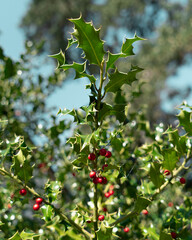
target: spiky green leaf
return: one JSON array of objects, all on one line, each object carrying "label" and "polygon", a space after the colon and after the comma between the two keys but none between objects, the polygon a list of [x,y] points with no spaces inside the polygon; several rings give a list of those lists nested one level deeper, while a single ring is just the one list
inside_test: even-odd
[{"label": "spiky green leaf", "polygon": [[105,223],[101,223],[100,229],[96,232],[97,234],[97,239],[100,240],[111,240],[112,236],[112,227],[108,227],[103,224]]},{"label": "spiky green leaf", "polygon": [[92,24],[93,23],[88,23],[83,20],[82,16],[78,17],[80,18],[74,19],[70,19],[71,22],[75,24],[73,35],[77,40],[78,42],[78,46],[83,49],[86,58],[91,64],[95,64],[99,66],[101,66],[101,63],[103,59],[103,57],[105,53],[103,47],[104,42],[100,39],[99,35],[100,29],[96,30]]},{"label": "spiky green leaf", "polygon": [[58,68],[64,64],[65,62],[65,56],[63,52],[62,51],[61,49],[60,52],[56,54],[52,55],[50,55],[48,56],[56,59],[57,59],[58,63],[57,69]]},{"label": "spiky green leaf", "polygon": [[174,149],[165,149],[167,150],[163,150],[162,154],[164,158],[163,164],[162,165],[164,169],[169,169],[167,170],[171,171],[176,167],[176,163],[177,163],[179,159],[177,153]]},{"label": "spiky green leaf", "polygon": [[150,170],[149,172],[150,178],[153,183],[156,187],[156,188],[160,188],[160,186],[164,183],[165,179],[164,181],[164,176],[160,173],[160,169],[161,165],[159,163],[155,162],[151,164]]},{"label": "spiky green leaf", "polygon": [[73,62],[73,64],[64,64],[59,67],[60,69],[64,69],[65,71],[69,69],[73,69],[80,73],[83,73],[86,69],[86,60],[85,62],[81,64],[79,63]]},{"label": "spiky green leaf", "polygon": [[181,127],[182,125],[188,135],[191,136],[192,136],[192,123],[191,121],[192,117],[192,113],[185,110],[181,110],[181,112],[177,116],[179,120],[179,124]]},{"label": "spiky green leaf", "polygon": [[142,210],[147,208],[151,202],[149,199],[142,197],[138,197],[135,203],[134,211],[138,213],[140,213]]},{"label": "spiky green leaf", "polygon": [[131,85],[133,82],[137,80],[136,77],[136,75],[137,73],[142,71],[143,69],[136,66],[131,66],[131,68],[129,72],[127,73],[120,72],[116,69],[115,73],[109,75],[109,81],[105,87],[105,91],[108,92],[113,92],[115,93],[117,91],[125,84]]}]

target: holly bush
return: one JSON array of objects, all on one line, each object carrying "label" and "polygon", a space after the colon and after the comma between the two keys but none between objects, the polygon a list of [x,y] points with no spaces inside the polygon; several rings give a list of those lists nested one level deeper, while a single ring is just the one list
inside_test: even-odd
[{"label": "holly bush", "polygon": [[[136,35],[132,38],[126,38],[122,45],[120,52],[115,54],[105,49],[104,43],[99,36],[100,29],[95,29],[92,23],[84,21],[82,17],[70,20],[74,25],[74,31],[68,41],[67,51],[73,44],[82,50],[82,62],[65,63],[65,53],[61,52],[50,56],[58,61],[57,71],[75,72],[75,79],[86,78],[89,82],[85,87],[90,93],[89,104],[78,109],[59,109],[57,116],[51,116],[53,124],[43,124],[40,130],[45,139],[40,146],[25,140],[27,135],[9,130],[14,118],[9,119],[9,115],[1,117],[1,124],[0,199],[0,239],[43,239],[90,239],[95,240],[126,239],[152,239],[156,240],[183,239],[192,239],[191,222],[192,217],[191,178],[190,170],[192,153],[191,148],[192,127],[191,118],[192,108],[184,101],[178,108],[177,120],[171,125],[167,126],[161,122],[152,127],[145,117],[145,110],[141,105],[139,109],[133,109],[132,104],[136,98],[142,94],[141,89],[142,83],[136,77],[143,69],[128,63],[128,72],[122,72],[118,67],[118,61],[133,55],[133,43],[144,40]],[[5,83],[9,83],[7,75]],[[9,100],[14,97],[10,93]]]}]

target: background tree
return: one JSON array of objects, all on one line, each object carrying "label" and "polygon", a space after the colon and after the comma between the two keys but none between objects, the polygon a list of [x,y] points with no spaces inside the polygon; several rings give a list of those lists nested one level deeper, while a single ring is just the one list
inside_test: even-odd
[{"label": "background tree", "polygon": [[[151,70],[146,70],[142,76],[143,82],[151,83],[141,86],[144,93],[138,102],[143,102],[148,106],[147,110],[149,119],[152,121],[168,120],[168,117],[163,114],[160,104],[160,91],[165,88],[165,82],[168,77],[174,75],[177,71],[179,67],[187,63],[191,52],[191,10],[192,0],[182,1],[160,1],[146,0],[126,1],[120,0],[112,1],[81,1],[77,2],[72,0],[70,1],[63,0],[49,1],[42,0],[38,1],[33,0],[28,11],[24,17],[21,24],[25,31],[27,37],[33,41],[40,41],[43,39],[48,39],[45,50],[49,53],[52,52],[57,52],[60,48],[65,49],[67,45],[65,33],[71,28],[71,24],[67,22],[67,18],[76,17],[82,12],[86,20],[93,20],[94,24],[98,27],[102,24],[102,36],[110,40],[108,44],[109,49],[114,53],[120,48],[121,40],[119,37],[122,33],[128,36],[132,36],[134,32],[145,38],[150,38],[146,42],[141,44],[138,50],[139,54],[135,61],[140,66]],[[168,89],[169,100],[181,94],[181,98],[189,96],[191,88],[187,86],[181,93],[173,89]],[[71,61],[74,57],[73,50],[66,53],[66,60]],[[153,109],[155,113],[153,117],[148,113]],[[124,68],[123,62],[119,62],[120,68]]]}]

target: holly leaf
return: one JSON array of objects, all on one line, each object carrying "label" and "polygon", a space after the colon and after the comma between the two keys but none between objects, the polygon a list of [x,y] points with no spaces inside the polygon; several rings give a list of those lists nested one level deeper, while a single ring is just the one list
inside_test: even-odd
[{"label": "holly leaf", "polygon": [[108,92],[114,92],[114,93],[118,91],[119,89],[120,88],[125,84],[131,85],[133,82],[137,80],[136,77],[136,75],[137,73],[142,71],[143,69],[136,66],[131,66],[131,68],[129,72],[127,73],[120,72],[116,69],[115,73],[109,75],[109,81],[105,87],[105,91]]},{"label": "holly leaf", "polygon": [[58,196],[61,192],[61,183],[58,181],[48,181],[45,186],[45,191],[50,202],[52,202],[56,200],[57,200]]},{"label": "holly leaf", "polygon": [[40,236],[41,235],[36,235],[38,234],[24,232],[24,230],[20,233],[20,238],[21,236],[22,240],[31,240],[29,239],[33,240],[35,238]]},{"label": "holly leaf", "polygon": [[109,51],[108,52],[108,59],[106,63],[107,63],[106,70],[110,69],[111,68],[115,68],[115,67],[114,63],[121,57],[126,57],[126,55],[121,53],[114,54]]},{"label": "holly leaf", "polygon": [[68,40],[68,44],[66,50],[71,46],[76,43],[78,43],[78,41],[73,38],[73,36],[69,39]]},{"label": "holly leaf", "polygon": [[160,188],[161,185],[165,182],[164,177],[160,172],[160,169],[161,165],[159,163],[155,162],[153,163],[151,163],[151,165],[149,173],[151,181],[152,181],[156,188]]},{"label": "holly leaf", "polygon": [[181,127],[182,125],[188,135],[191,136],[192,136],[192,127],[191,116],[191,112],[189,112],[185,110],[181,110],[181,112],[177,116],[179,120],[179,124]]},{"label": "holly leaf", "polygon": [[88,165],[87,155],[83,154],[80,154],[77,159],[73,160],[72,163],[76,168],[81,168]]},{"label": "holly leaf", "polygon": [[16,232],[12,237],[7,240],[21,240],[21,238],[18,232]]},{"label": "holly leaf", "polygon": [[51,220],[53,216],[53,208],[49,205],[43,205],[41,208],[41,210],[43,214],[43,218],[46,222]]},{"label": "holly leaf", "polygon": [[147,208],[151,202],[149,199],[142,197],[138,197],[135,203],[135,206],[133,211],[138,212],[136,213],[140,213],[142,210]]},{"label": "holly leaf", "polygon": [[187,139],[186,135],[182,136],[179,136],[178,129],[172,130],[172,128],[169,128],[165,133],[166,135],[167,133],[169,137],[169,141],[174,145],[176,150],[181,154],[179,155],[183,155],[186,151],[187,146],[186,145]]},{"label": "holly leaf", "polygon": [[88,73],[80,72],[76,71],[76,74],[75,79],[84,78],[85,77],[89,79],[91,83],[95,83],[96,80],[94,76],[92,75],[86,74]]},{"label": "holly leaf", "polygon": [[64,71],[65,71],[72,68],[73,69],[77,71],[75,72],[83,73],[86,69],[86,60],[85,62],[81,64],[82,63],[80,63],[73,62],[73,64],[64,64],[59,67],[60,69],[64,69]]},{"label": "holly leaf", "polygon": [[125,113],[125,109],[126,105],[124,104],[117,104],[113,106],[109,104],[105,103],[103,103],[99,112],[99,118],[98,116],[99,121],[103,121],[103,119],[107,116],[111,115],[115,115],[117,119],[121,124],[121,122],[125,122],[126,118]]},{"label": "holly leaf", "polygon": [[62,115],[67,115],[68,114],[74,117],[74,122],[76,122],[81,123],[79,122],[83,121],[83,119],[78,113],[75,109],[69,110],[65,108],[63,110],[59,109],[59,110],[57,114],[57,115],[61,114]]},{"label": "holly leaf", "polygon": [[103,224],[105,223],[101,223],[101,225],[98,231],[96,231],[97,235],[97,239],[100,240],[111,240],[112,236],[112,229],[113,229],[112,227],[108,227]]},{"label": "holly leaf", "polygon": [[122,46],[121,51],[121,52],[127,56],[134,55],[133,51],[133,47],[132,44],[137,41],[142,40],[147,40],[142,38],[138,37],[135,33],[134,38],[126,38],[126,39]]},{"label": "holly leaf", "polygon": [[65,62],[65,56],[63,52],[62,51],[61,49],[60,52],[56,54],[52,55],[49,55],[49,57],[56,58],[58,62],[58,64],[57,68],[58,68],[64,64]]},{"label": "holly leaf", "polygon": [[82,48],[85,54],[85,58],[89,60],[90,64],[95,64],[99,66],[101,66],[101,63],[103,59],[103,57],[105,53],[103,47],[104,41],[101,40],[99,36],[100,29],[96,30],[91,22],[88,23],[83,20],[82,16],[78,17],[80,18],[74,19],[70,19],[71,22],[74,23],[75,27],[74,28],[74,32],[71,34],[77,39],[78,43],[78,47]]},{"label": "holly leaf", "polygon": [[161,231],[159,240],[172,240],[172,239],[171,235],[162,231]]},{"label": "holly leaf", "polygon": [[114,54],[109,51],[108,52],[108,56],[107,65],[106,69],[108,70],[110,68],[115,68],[114,64],[119,58],[123,58],[127,57],[131,55],[134,55],[133,51],[133,47],[132,44],[137,41],[142,40],[146,40],[144,39],[139,37],[135,34],[134,38],[129,39],[128,37],[125,42],[122,44],[121,51],[120,53]]},{"label": "holly leaf", "polygon": [[162,165],[164,169],[168,169],[169,171],[173,171],[173,170],[176,166],[177,161],[178,163],[178,159],[177,152],[173,149],[165,149],[167,150],[163,150],[162,154],[164,158],[164,160]]}]

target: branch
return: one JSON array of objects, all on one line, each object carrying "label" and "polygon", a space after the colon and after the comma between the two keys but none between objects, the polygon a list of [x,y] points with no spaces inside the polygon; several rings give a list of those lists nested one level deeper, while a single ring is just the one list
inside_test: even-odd
[{"label": "branch", "polygon": [[[85,238],[89,240],[92,239],[92,235],[87,231],[78,225],[70,218],[64,214],[62,212],[49,202],[44,199],[43,198],[43,202],[46,204],[51,206],[57,215],[59,215],[61,219],[62,219],[71,224],[73,228],[74,228],[85,236]],[[22,185],[23,185],[23,182],[15,176],[12,174],[8,172],[3,168],[0,168],[0,174],[4,176],[7,176],[14,180],[17,184]],[[29,187],[30,186],[25,186],[26,189],[30,192],[36,197],[41,197],[34,189]]]},{"label": "branch", "polygon": [[[185,169],[185,165],[192,156],[187,157],[189,158],[185,158],[182,164],[178,169],[174,171],[174,173],[171,178],[167,181],[158,189],[156,191],[152,196],[150,200],[151,200],[151,202],[165,189],[167,185],[171,183],[171,182],[178,174],[180,172],[184,169]],[[126,215],[121,217],[109,225],[112,226],[113,226],[126,220],[129,218],[139,214],[139,213],[133,210],[133,211],[130,212]]]}]

